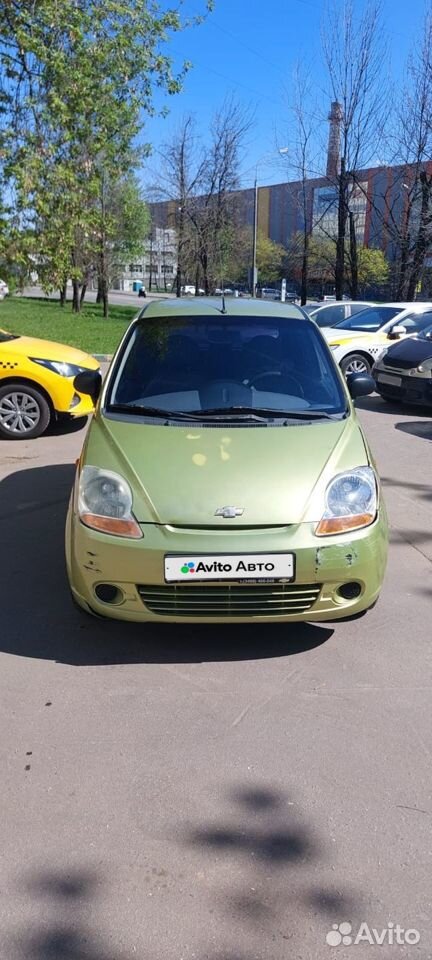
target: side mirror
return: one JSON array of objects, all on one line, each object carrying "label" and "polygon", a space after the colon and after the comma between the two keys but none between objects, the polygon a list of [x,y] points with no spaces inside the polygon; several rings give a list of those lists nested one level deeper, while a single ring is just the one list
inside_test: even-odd
[{"label": "side mirror", "polygon": [[347,383],[351,398],[355,400],[361,397],[367,396],[376,391],[375,382],[373,378],[370,374],[362,373],[352,373],[347,378]]},{"label": "side mirror", "polygon": [[388,334],[388,338],[392,340],[396,340],[400,337],[406,334],[407,332],[406,328],[402,325],[395,325]]},{"label": "side mirror", "polygon": [[99,370],[83,370],[74,378],[73,385],[76,392],[90,396],[95,406],[100,395],[102,384],[102,377]]}]

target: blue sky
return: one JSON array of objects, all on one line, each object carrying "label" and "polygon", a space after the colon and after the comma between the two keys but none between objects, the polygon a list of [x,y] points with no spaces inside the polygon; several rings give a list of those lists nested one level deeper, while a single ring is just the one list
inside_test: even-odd
[{"label": "blue sky", "polygon": [[[144,136],[157,151],[169,139],[184,114],[194,113],[200,132],[205,140],[210,117],[225,98],[232,95],[254,113],[254,124],[248,136],[242,164],[242,185],[252,185],[256,165],[259,161],[259,180],[260,184],[280,182],[286,178],[286,166],[277,156],[277,145],[289,145],[290,134],[287,122],[287,108],[295,63],[301,61],[308,66],[322,104],[317,121],[317,134],[326,137],[327,131],[325,116],[329,99],[327,78],[320,62],[320,26],[328,0],[267,0],[264,4],[249,0],[216,0],[214,11],[202,25],[174,36],[166,49],[178,65],[185,59],[192,61],[193,67],[185,81],[183,93],[178,96],[165,98],[158,94],[156,103],[160,107],[165,103],[170,111],[167,118],[156,117],[147,119]],[[383,19],[388,39],[388,74],[392,76],[396,91],[402,81],[404,66],[411,45],[419,38],[424,9],[422,0],[383,0]],[[200,0],[185,0],[183,11],[188,15],[200,12]],[[364,0],[357,0],[357,9],[362,10]],[[154,169],[154,160],[148,163]]]}]

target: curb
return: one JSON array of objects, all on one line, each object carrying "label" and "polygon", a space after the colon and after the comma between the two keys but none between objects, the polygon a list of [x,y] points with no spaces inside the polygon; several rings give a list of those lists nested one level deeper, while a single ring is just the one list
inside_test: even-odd
[{"label": "curb", "polygon": [[93,358],[100,362],[111,362],[113,355],[100,354],[96,354],[92,356],[95,357]]}]

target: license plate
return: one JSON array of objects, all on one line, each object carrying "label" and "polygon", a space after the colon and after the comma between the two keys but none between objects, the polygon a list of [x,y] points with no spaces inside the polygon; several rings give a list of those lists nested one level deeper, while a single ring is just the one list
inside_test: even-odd
[{"label": "license plate", "polygon": [[164,561],[166,582],[183,582],[192,583],[197,581],[226,580],[238,581],[243,580],[294,580],[294,554],[281,554],[247,554],[171,556],[165,556]]},{"label": "license plate", "polygon": [[391,374],[380,373],[377,377],[377,382],[397,386],[401,386],[402,380],[401,376],[389,375]]}]

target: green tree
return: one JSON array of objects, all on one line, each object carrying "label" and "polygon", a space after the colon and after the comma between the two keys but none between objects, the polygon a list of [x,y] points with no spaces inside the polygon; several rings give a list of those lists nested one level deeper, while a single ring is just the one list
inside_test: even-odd
[{"label": "green tree", "polygon": [[0,62],[8,81],[3,85],[0,108],[8,122],[3,125],[0,146],[9,183],[16,191],[18,211],[22,222],[38,232],[42,226],[47,248],[39,256],[46,269],[52,263],[50,283],[62,283],[64,276],[71,276],[74,284],[74,308],[79,309],[78,287],[84,275],[83,251],[95,235],[106,236],[106,211],[101,199],[108,183],[112,184],[130,173],[140,158],[134,144],[144,116],[154,113],[154,91],[160,86],[171,95],[179,92],[188,63],[175,75],[170,60],[164,53],[164,46],[172,33],[198,22],[200,18],[183,21],[177,9],[165,9],[156,1],[150,4],[145,0],[41,0],[19,4],[6,0],[0,8]]},{"label": "green tree", "polygon": [[281,278],[282,271],[282,267],[286,254],[285,248],[268,237],[260,230],[257,237],[257,266],[259,282],[262,284],[274,282]]},{"label": "green tree", "polygon": [[385,285],[389,278],[389,264],[383,252],[379,249],[373,248],[362,247],[358,249],[358,282],[363,294],[368,287],[379,287]]}]

